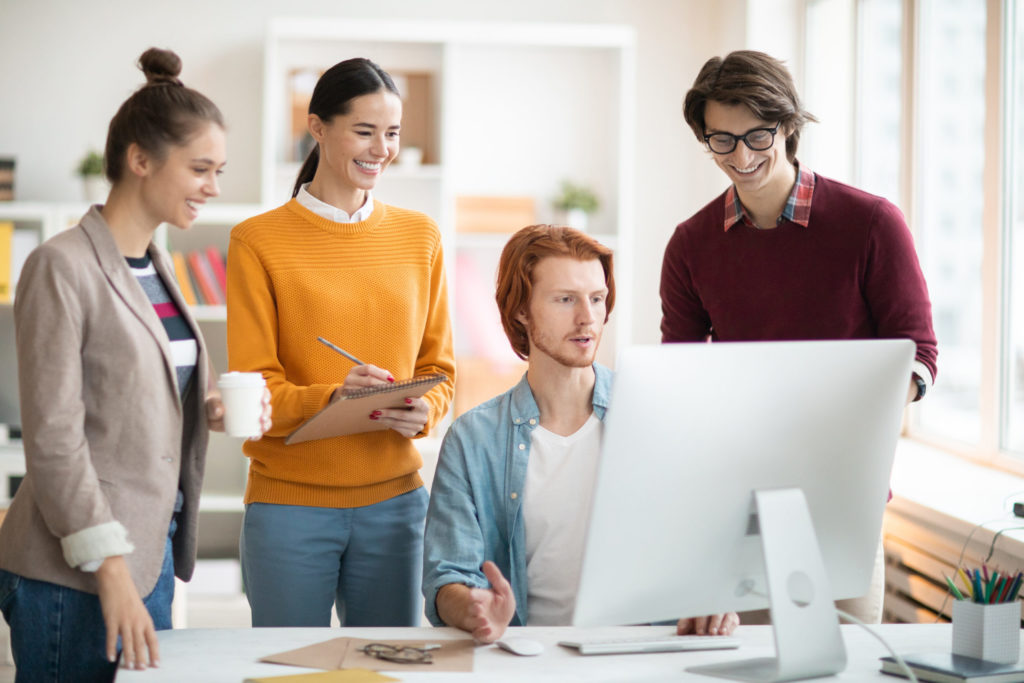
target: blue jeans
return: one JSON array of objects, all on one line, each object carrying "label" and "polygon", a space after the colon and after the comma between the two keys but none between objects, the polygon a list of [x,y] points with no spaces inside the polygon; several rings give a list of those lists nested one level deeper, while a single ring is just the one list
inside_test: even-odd
[{"label": "blue jeans", "polygon": [[[0,609],[11,629],[11,645],[15,663],[17,683],[58,682],[78,683],[113,681],[117,665],[106,659],[106,629],[98,596],[56,584],[27,578],[0,569]],[[176,528],[176,522],[171,520],[161,572],[153,591],[142,600],[159,631],[171,628],[171,604],[174,593],[174,571],[171,538]]]},{"label": "blue jeans", "polygon": [[428,498],[426,490],[422,487],[379,503],[355,508],[333,508],[255,503],[247,504],[240,542],[243,579],[252,614],[252,626],[330,626],[332,605],[336,603],[339,620],[343,626],[412,626],[421,624],[422,602],[420,595],[422,568],[423,528]]}]

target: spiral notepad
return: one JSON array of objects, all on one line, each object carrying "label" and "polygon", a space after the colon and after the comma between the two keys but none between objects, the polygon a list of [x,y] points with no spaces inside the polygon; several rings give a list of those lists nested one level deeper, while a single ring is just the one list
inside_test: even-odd
[{"label": "spiral notepad", "polygon": [[445,375],[437,373],[417,376],[409,379],[363,388],[344,395],[326,406],[288,435],[285,440],[286,446],[306,441],[388,429],[388,425],[370,419],[369,415],[375,410],[390,409],[406,409],[405,399],[423,396],[431,388],[448,380]]}]

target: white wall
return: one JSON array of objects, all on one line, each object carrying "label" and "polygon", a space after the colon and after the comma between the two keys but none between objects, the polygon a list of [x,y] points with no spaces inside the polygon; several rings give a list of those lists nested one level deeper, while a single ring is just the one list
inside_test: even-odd
[{"label": "white wall", "polygon": [[637,35],[636,224],[633,302],[621,301],[620,306],[633,305],[634,342],[657,342],[660,310],[658,282],[662,252],[673,228],[724,188],[727,181],[705,156],[680,116],[681,99],[705,59],[745,46],[747,0],[521,0],[514,2],[483,0],[295,0],[281,3],[270,0],[179,0],[173,3],[144,0],[0,0],[0,40],[5,56],[0,63],[0,155],[17,157],[16,194],[20,200],[76,201],[81,193],[72,169],[87,147],[103,148],[107,124],[119,104],[142,82],[133,60],[150,45],[173,48],[184,60],[183,80],[217,101],[228,121],[229,162],[222,183],[222,202],[255,202],[259,201],[263,44],[266,21],[274,16],[313,16],[491,21],[624,23],[634,26]]}]

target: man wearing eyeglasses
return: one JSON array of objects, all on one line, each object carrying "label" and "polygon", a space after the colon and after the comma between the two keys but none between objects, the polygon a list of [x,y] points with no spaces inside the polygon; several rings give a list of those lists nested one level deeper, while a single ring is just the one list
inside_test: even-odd
[{"label": "man wearing eyeglasses", "polygon": [[[908,379],[908,402],[921,399],[935,378],[937,352],[928,292],[909,231],[900,211],[886,200],[812,172],[796,158],[801,128],[815,118],[802,107],[790,74],[781,62],[761,52],[740,51],[706,61],[684,101],[684,119],[733,184],[722,194],[677,227],[666,249],[661,276],[662,342],[737,341],[886,338],[910,338],[918,344],[913,373]],[[871,591],[865,598],[841,605],[865,621],[880,622],[884,579],[880,549]],[[822,386],[822,400],[844,387]],[[743,391],[742,378],[737,378],[736,391]]]}]

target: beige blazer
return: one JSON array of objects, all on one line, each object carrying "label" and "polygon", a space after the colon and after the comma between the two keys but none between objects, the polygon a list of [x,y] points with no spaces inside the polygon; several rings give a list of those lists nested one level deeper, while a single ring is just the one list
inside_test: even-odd
[{"label": "beige blazer", "polygon": [[152,244],[149,249],[152,261],[198,341],[199,353],[192,388],[181,402],[169,342],[159,317],[118,249],[98,207],[93,206],[78,225],[50,239],[31,254],[21,272],[14,304],[22,426],[27,472],[0,530],[0,569],[96,594],[95,575],[69,566],[62,553],[61,539],[84,529],[115,521],[123,524],[135,549],[125,557],[141,597],[150,594],[159,576],[167,533],[179,484],[185,500],[173,543],[176,576],[189,580],[195,563],[198,505],[208,434],[204,403],[210,380],[209,361],[201,333],[179,292],[167,252]]}]

